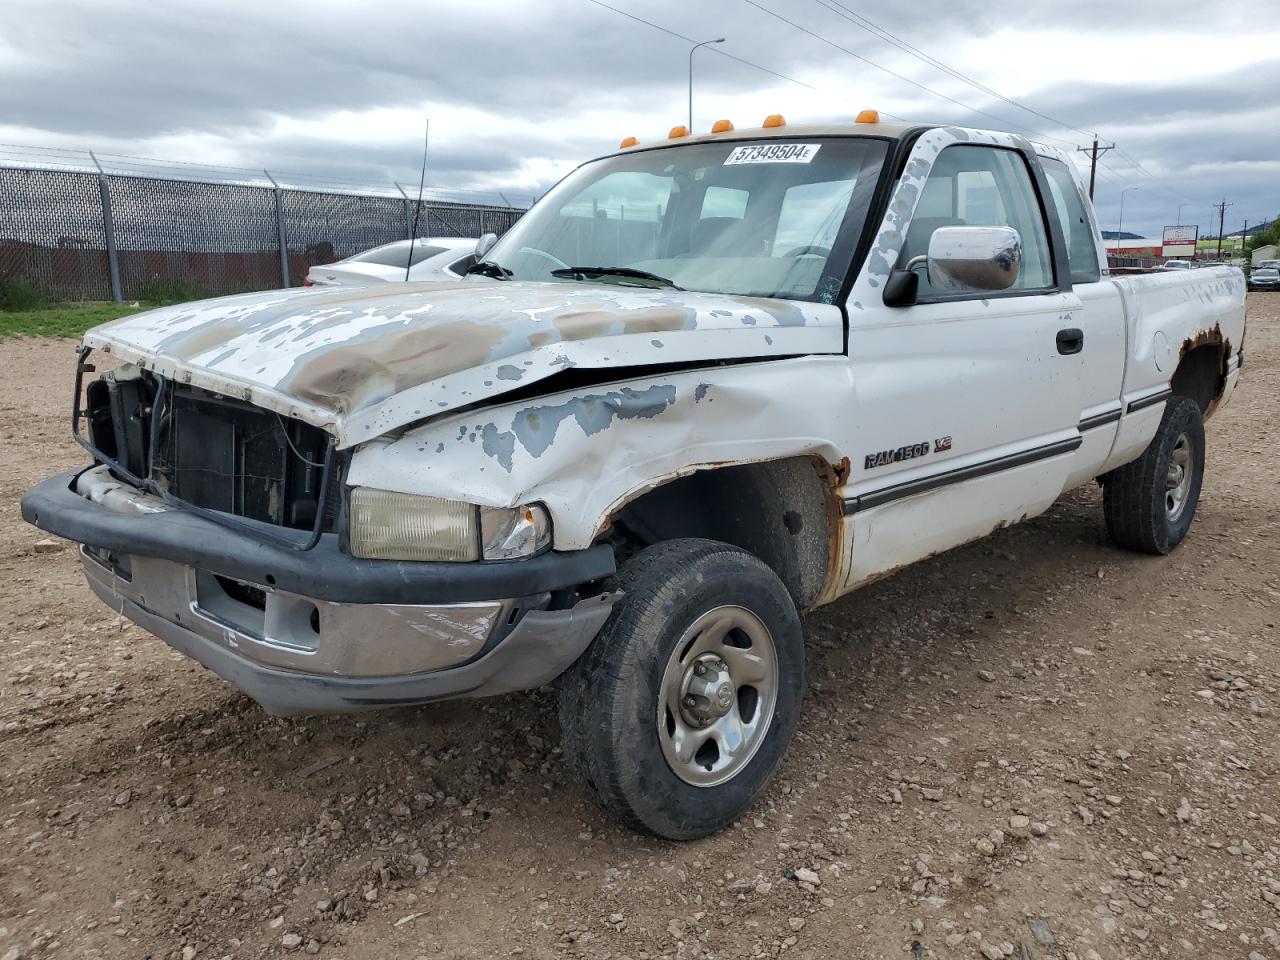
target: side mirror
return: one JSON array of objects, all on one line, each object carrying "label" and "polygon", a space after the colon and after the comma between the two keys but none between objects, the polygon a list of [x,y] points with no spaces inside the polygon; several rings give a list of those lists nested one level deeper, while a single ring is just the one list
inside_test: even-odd
[{"label": "side mirror", "polygon": [[1014,228],[999,226],[948,226],[935,229],[928,245],[927,266],[929,283],[937,291],[958,291],[969,290],[996,291],[1009,289],[1018,279],[1022,257],[1022,244],[1018,233]]},{"label": "side mirror", "polygon": [[496,233],[489,232],[480,236],[476,243],[475,250],[475,258],[477,262],[483,259],[496,243],[498,239]]}]

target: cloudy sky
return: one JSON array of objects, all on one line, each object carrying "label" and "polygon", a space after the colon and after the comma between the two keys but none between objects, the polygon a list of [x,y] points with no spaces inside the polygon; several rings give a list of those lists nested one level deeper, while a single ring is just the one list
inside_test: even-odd
[{"label": "cloudy sky", "polygon": [[686,116],[688,38],[727,40],[697,53],[694,128],[728,116],[741,128],[779,111],[791,122],[849,120],[864,106],[905,118],[1016,130],[1072,149],[1094,131],[1119,146],[1101,162],[1097,201],[1104,229],[1117,227],[1124,188],[1124,227],[1148,234],[1177,221],[1217,227],[1211,204],[1228,199],[1227,230],[1280,214],[1280,17],[1261,15],[1268,3],[1227,0],[1212,5],[1149,0],[1027,0],[1013,5],[974,0],[925,0],[892,4],[845,0],[608,0],[610,6],[649,20],[667,33],[588,0],[423,0],[404,2],[109,0],[4,0],[0,63],[0,162],[33,155],[27,146],[279,171],[297,176],[416,183],[424,116],[432,118],[428,187],[504,195],[523,205],[583,159],[612,148],[623,135],[658,138]]}]

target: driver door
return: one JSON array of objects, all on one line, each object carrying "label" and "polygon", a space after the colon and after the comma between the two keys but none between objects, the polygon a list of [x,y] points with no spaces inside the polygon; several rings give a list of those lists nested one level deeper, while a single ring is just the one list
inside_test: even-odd
[{"label": "driver door", "polygon": [[1063,331],[1070,331],[1081,302],[1071,290],[1071,277],[1056,275],[1053,236],[1038,182],[1025,156],[1017,149],[957,143],[940,152],[922,189],[898,264],[927,252],[931,232],[942,226],[1010,226],[1020,233],[1023,251],[1019,278],[1008,291],[938,291],[922,275],[915,305],[851,310],[849,351],[856,394],[855,458],[846,490],[845,511],[854,524],[846,588],[1043,511],[1062,493],[1080,437],[1077,426],[1081,403],[1079,367],[1063,354]]}]

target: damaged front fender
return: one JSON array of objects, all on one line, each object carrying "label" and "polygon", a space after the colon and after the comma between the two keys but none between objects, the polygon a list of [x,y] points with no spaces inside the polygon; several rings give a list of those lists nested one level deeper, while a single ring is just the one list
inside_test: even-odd
[{"label": "damaged front fender", "polygon": [[848,454],[835,442],[830,398],[850,390],[848,364],[840,357],[804,357],[717,367],[713,383],[704,371],[691,371],[566,392],[445,417],[395,439],[371,442],[354,451],[347,483],[502,507],[540,501],[552,515],[556,550],[589,546],[623,505],[655,487],[698,470],[807,455],[838,465]]}]

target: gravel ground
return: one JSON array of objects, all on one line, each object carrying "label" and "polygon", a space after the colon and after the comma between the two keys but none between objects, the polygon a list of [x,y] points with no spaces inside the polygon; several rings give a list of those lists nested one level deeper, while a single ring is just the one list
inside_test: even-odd
[{"label": "gravel ground", "polygon": [[1276,787],[1280,734],[1280,491],[1274,452],[1280,443],[1280,295],[1251,294],[1247,362],[1240,390],[1209,426],[1208,479],[1190,539],[1168,559],[1124,554],[1106,543],[1097,488],[1076,490],[1043,517],[903,571],[806,618],[812,676],[798,736],[773,787],[740,825],[708,840],[681,846],[634,836],[606,822],[565,776],[552,691],[346,718],[279,720],[90,598],[71,549],[37,550],[40,534],[19,521],[17,498],[36,479],[83,462],[66,429],[73,351],[67,340],[0,343],[0,404],[8,465],[0,485],[0,957],[264,957],[296,952],[332,958],[431,957],[934,957],[985,958],[1280,957],[1280,798]]}]

